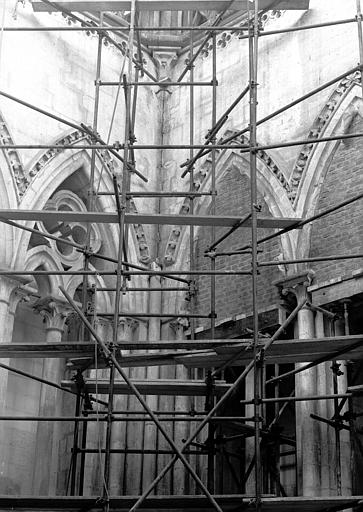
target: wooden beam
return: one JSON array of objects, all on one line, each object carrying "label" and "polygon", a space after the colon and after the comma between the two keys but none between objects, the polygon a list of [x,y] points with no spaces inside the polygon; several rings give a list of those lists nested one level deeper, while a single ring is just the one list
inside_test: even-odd
[{"label": "wooden beam", "polygon": [[[221,11],[229,6],[229,0],[137,0],[136,6],[138,10],[156,11],[195,10],[214,10]],[[61,0],[55,4],[70,11],[75,11],[79,12],[86,11],[90,12],[131,10],[131,0],[69,0],[65,1]],[[259,0],[259,5],[260,9],[273,9],[277,8],[287,10],[305,10],[309,8],[309,0]],[[35,12],[43,11],[50,12],[58,10],[54,7],[39,0],[33,0],[32,5]],[[229,7],[229,10],[246,10],[247,6],[248,0],[235,0],[233,4]],[[249,2],[252,8],[253,3]]]},{"label": "wooden beam", "polygon": [[[118,217],[116,212],[83,212],[61,211],[33,210],[10,210],[0,209],[0,217],[6,220],[27,221],[60,222],[69,222],[118,223]],[[125,223],[130,224],[177,225],[187,225],[231,227],[237,224],[241,219],[241,217],[233,216],[182,215],[150,214],[143,214],[125,213]],[[286,228],[300,221],[302,219],[294,218],[259,217],[257,221],[259,228]],[[251,223],[249,219],[240,227],[251,227]]]},{"label": "wooden beam", "polygon": [[[187,380],[183,381],[174,379],[168,379],[146,380],[131,380],[142,395],[159,395],[182,396],[205,396],[207,389],[206,383],[202,380]],[[109,390],[109,380],[101,379],[97,380],[93,379],[86,379],[87,392],[92,393],[107,394]],[[114,390],[114,394],[132,395],[133,393],[124,381],[115,381]],[[223,394],[232,386],[224,381],[216,381],[214,389],[215,394]],[[61,382],[62,387],[76,391],[76,387],[74,381],[65,380]]]}]

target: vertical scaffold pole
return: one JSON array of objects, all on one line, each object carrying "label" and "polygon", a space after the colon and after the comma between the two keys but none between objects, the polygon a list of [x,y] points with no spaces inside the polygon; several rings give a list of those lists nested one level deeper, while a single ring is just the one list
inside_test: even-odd
[{"label": "vertical scaffold pole", "polygon": [[[100,32],[98,36],[98,42],[96,66],[95,93],[93,115],[93,123],[92,127],[93,133],[97,133],[99,107],[100,89],[99,81],[100,80],[102,56],[103,34]],[[77,472],[79,425],[76,421],[74,427],[72,464],[71,481],[71,495],[75,495]],[[88,211],[93,211],[95,199],[94,192],[94,185],[96,158],[97,154],[95,149],[92,149],[91,156],[90,175],[88,187],[87,208]],[[84,274],[82,286],[82,309],[87,315],[88,299],[88,276]],[[91,224],[87,222],[85,249],[90,250]],[[79,476],[79,493],[83,493],[83,482],[84,474],[82,469]],[[79,338],[84,342],[85,331],[84,324],[81,323],[79,331]],[[86,251],[84,258],[84,263],[83,267],[85,271],[89,269],[89,257]],[[87,425],[85,421],[82,430],[82,437],[86,440],[87,430]],[[76,416],[78,416],[80,411],[80,397],[77,397],[76,410]],[[81,468],[84,468],[85,458],[85,453],[81,453]],[[100,22],[102,25],[103,19],[103,13],[100,13]]]},{"label": "vertical scaffold pole", "polygon": [[[189,140],[191,147],[194,143],[194,87],[190,86],[189,104],[190,112],[190,121]],[[190,241],[189,245],[190,257],[190,270],[194,272],[195,268],[194,241],[194,226],[190,224]],[[190,169],[190,175],[189,188],[190,192],[194,192],[194,165],[192,165]],[[193,31],[190,31],[190,43],[189,58],[191,63],[193,59],[193,54],[194,36]],[[195,340],[195,319],[190,317],[190,334],[191,340]],[[192,293],[190,299],[191,309],[191,313],[194,313],[195,307],[195,285],[192,288]],[[194,81],[194,67],[193,63],[190,67],[189,79],[192,84]],[[194,200],[193,196],[190,196],[190,215],[194,215]],[[189,152],[189,158],[192,162],[195,153],[192,147]],[[192,18],[193,11],[190,11],[189,16],[189,24],[192,25]],[[196,283],[193,280],[193,285]]]},{"label": "vertical scaffold pole", "polygon": [[262,361],[257,360],[258,352],[258,332],[259,328],[258,315],[257,280],[258,273],[257,250],[257,214],[258,210],[257,199],[257,157],[255,148],[257,144],[256,128],[257,118],[257,76],[258,54],[258,0],[256,0],[254,6],[254,11],[252,16],[250,10],[248,11],[249,25],[249,78],[250,104],[250,184],[251,214],[251,235],[252,257],[252,296],[253,318],[253,343],[254,365],[254,402],[255,434],[254,438],[255,444],[255,488],[256,510],[261,510],[262,478],[261,458],[260,445],[260,425],[259,421],[261,414],[261,408],[260,404],[261,394],[261,367]]},{"label": "vertical scaffold pole", "polygon": [[[124,276],[122,260],[124,252],[127,253],[125,234],[125,216],[127,205],[127,195],[129,183],[129,158],[132,154],[130,151],[130,138],[131,122],[130,115],[131,93],[132,70],[133,60],[133,49],[135,18],[135,0],[131,1],[131,11],[130,28],[128,44],[128,71],[127,82],[125,85],[125,109],[124,156],[121,189],[121,200],[120,202],[118,184],[114,178],[116,206],[117,205],[119,232],[119,236],[115,292],[113,326],[113,345],[116,346],[118,339],[118,333],[119,315],[121,292],[121,283]],[[110,376],[109,380],[110,384],[106,430],[105,457],[104,480],[104,497],[105,499],[104,512],[109,512],[108,488],[110,479],[111,461],[112,429],[112,420],[114,393],[115,369],[114,362],[110,358]]]},{"label": "vertical scaffold pole", "polygon": [[360,61],[359,63],[361,67],[361,78],[362,94],[362,98],[363,96],[363,43],[363,28],[362,26],[363,18],[361,6],[361,0],[356,0],[356,5],[357,15],[356,15],[358,31],[359,53],[359,57]]},{"label": "vertical scaffold pole", "polygon": [[[208,439],[207,443],[208,449],[208,465],[207,486],[210,491],[214,493],[215,468],[214,443],[215,427],[213,423],[209,423],[208,428]],[[212,90],[212,129],[215,127],[217,119],[216,113],[217,95],[217,73],[216,50],[216,34],[213,32],[212,41],[212,79],[213,83]],[[212,148],[211,158],[212,162],[211,177],[211,191],[212,195],[211,204],[211,215],[216,215],[216,151],[213,147],[215,144],[216,140],[215,135],[212,140]],[[211,320],[211,339],[215,338],[216,295],[216,277],[214,274],[211,278],[210,304]],[[207,383],[207,411],[213,408],[214,402],[214,398],[210,394],[212,387]],[[213,225],[211,228],[211,244],[214,244],[216,237],[216,229]],[[212,256],[210,268],[213,272],[216,268],[216,259]],[[206,378],[208,382],[209,377]]]}]

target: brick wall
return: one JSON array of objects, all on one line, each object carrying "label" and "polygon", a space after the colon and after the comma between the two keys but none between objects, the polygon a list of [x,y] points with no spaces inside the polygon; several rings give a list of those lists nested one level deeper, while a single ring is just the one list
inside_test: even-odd
[{"label": "brick wall", "polygon": [[[250,276],[217,276],[216,281],[216,303],[217,321],[237,314],[248,313],[252,309],[251,280]],[[216,201],[216,215],[239,215],[243,216],[250,211],[250,189],[249,178],[245,175],[241,175],[235,168],[227,172],[217,187],[218,194]],[[271,283],[282,275],[275,266],[271,269],[263,268],[258,280],[259,309],[264,309],[277,302],[278,297],[277,290]],[[244,255],[218,257],[216,261],[216,270],[251,270],[250,257]],[[209,270],[211,261],[203,255],[205,250],[210,244],[211,236],[211,229],[204,229],[199,231],[199,237],[196,249],[196,265],[199,270]],[[198,289],[196,305],[199,313],[210,314],[210,277],[200,277],[197,282]],[[228,251],[236,249],[250,241],[251,233],[250,229],[242,228],[237,230],[218,246],[218,251]],[[276,258],[281,251],[279,241],[276,239],[263,244],[264,253],[260,257],[261,261]],[[261,215],[270,216],[267,206],[260,193],[258,199],[262,207]],[[226,232],[226,228],[217,228],[216,233],[216,239]],[[271,232],[271,230],[259,229],[259,238]],[[209,320],[198,323],[209,327]]]},{"label": "brick wall", "polygon": [[[363,253],[363,210],[362,199],[313,223],[311,235],[310,257],[317,257],[330,255]],[[318,202],[316,213],[320,212],[358,194],[363,191],[363,148],[361,139],[357,138],[341,142],[338,147],[332,159],[323,183]],[[319,283],[338,277],[346,277],[351,275],[354,270],[362,267],[362,259],[351,260],[331,261],[313,264],[310,266],[316,273],[315,283]],[[358,116],[351,126],[349,133],[363,132],[363,119]]]}]

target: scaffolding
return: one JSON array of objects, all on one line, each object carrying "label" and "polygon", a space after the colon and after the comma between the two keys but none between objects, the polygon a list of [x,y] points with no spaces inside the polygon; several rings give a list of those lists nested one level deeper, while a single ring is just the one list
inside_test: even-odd
[{"label": "scaffolding", "polygon": [[[334,394],[302,396],[295,395],[267,397],[266,388],[327,361],[361,359],[363,336],[350,334],[347,328],[344,336],[294,340],[279,339],[303,308],[317,307],[301,300],[271,336],[261,335],[259,321],[258,275],[261,268],[281,265],[362,258],[363,254],[337,254],[332,256],[275,261],[260,261],[260,244],[311,223],[363,198],[362,193],[308,218],[281,218],[260,216],[257,195],[257,151],[363,137],[363,132],[296,140],[262,146],[257,143],[257,127],[363,68],[362,14],[359,0],[355,18],[279,30],[261,31],[259,20],[261,9],[272,8],[276,2],[239,2],[246,10],[240,39],[248,42],[249,68],[248,83],[228,109],[217,120],[217,52],[216,35],[220,32],[241,31],[241,25],[223,25],[224,19],[233,2],[210,2],[219,6],[220,12],[212,24],[197,27],[193,23],[195,4],[209,4],[202,1],[184,0],[178,3],[177,9],[190,11],[186,27],[143,27],[138,25],[138,9],[148,9],[151,3],[133,0],[123,3],[130,8],[130,23],[110,26],[101,11],[97,24],[89,14],[80,19],[73,11],[98,11],[95,2],[53,2],[44,0],[33,2],[34,10],[60,11],[78,24],[64,27],[3,27],[2,32],[49,31],[72,32],[92,31],[98,38],[93,125],[76,124],[3,91],[1,96],[79,131],[86,137],[84,144],[26,144],[1,143],[1,150],[28,149],[89,150],[91,154],[87,212],[16,210],[0,210],[0,222],[74,248],[84,255],[83,270],[71,271],[13,269],[0,271],[0,276],[82,275],[83,279],[81,307],[61,286],[60,291],[81,322],[80,340],[52,344],[0,343],[0,358],[35,357],[81,359],[87,362],[72,381],[53,382],[1,363],[0,367],[76,396],[76,408],[74,416],[1,416],[0,421],[74,422],[74,432],[70,477],[69,496],[0,496],[0,506],[16,510],[129,510],[214,510],[219,511],[249,509],[257,510],[336,511],[363,505],[363,496],[287,497],[279,479],[277,464],[269,468],[261,442],[267,438],[279,444],[281,437],[273,438],[272,425],[265,425],[266,404],[275,404],[277,413],[273,423],[277,423],[286,405],[292,402],[330,400],[334,402],[334,418],[314,417],[334,428],[338,452],[340,429],[347,429],[354,435],[352,398],[362,392],[362,386],[352,386],[339,393],[336,378],[339,370],[334,369]],[[257,118],[258,64],[259,38],[271,35],[333,26],[343,24],[357,24],[360,64],[261,119]],[[121,295],[136,291],[188,292],[192,311],[176,315],[190,320],[190,340],[119,342],[119,318],[123,317],[171,319],[173,315],[140,311],[120,311]],[[189,92],[189,144],[136,144],[135,125],[138,92],[139,87],[157,87],[161,88],[186,87]],[[154,270],[129,260],[129,224],[179,225],[189,227],[190,267],[178,271]],[[241,437],[254,439],[254,456],[243,477],[243,484],[254,473],[254,490],[253,494],[219,495],[215,494],[216,464],[216,425],[238,422],[242,432]],[[253,319],[252,339],[216,339],[216,278],[220,276],[245,276],[250,281]],[[216,162],[218,150],[230,150],[248,154],[250,169],[250,212],[245,216],[218,216],[216,212]],[[137,168],[136,152],[150,149],[188,149],[190,158],[181,165],[183,177],[189,176],[189,191],[131,191],[131,174],[147,183],[147,179]],[[188,63],[176,81],[160,80],[145,68],[142,61],[140,35],[151,30],[188,32],[189,41]],[[111,453],[163,454],[172,456],[154,480],[137,496],[110,496]],[[123,143],[104,141],[98,133],[100,87],[123,87],[125,99],[125,130]],[[151,420],[170,447],[165,450],[112,449],[112,432],[115,422],[145,422]],[[132,380],[125,369],[137,366],[161,366],[166,364],[185,365],[195,378],[197,369],[206,369],[206,380]],[[189,198],[190,206],[188,215],[133,213],[130,209],[130,200],[135,197],[158,198],[172,197]],[[202,495],[178,496],[151,496],[157,485],[179,460]],[[154,411],[144,398],[148,395],[204,396],[207,404],[205,411]],[[194,88],[203,86],[212,91],[212,108],[209,131],[204,144],[195,144],[194,113],[195,102]],[[18,221],[51,221],[55,225],[78,221],[87,223],[87,237],[83,245],[22,224]],[[91,245],[91,223],[117,224],[118,228],[117,258],[93,253]],[[103,455],[103,495],[95,497],[83,497],[85,454],[99,452]],[[95,168],[99,150],[106,150],[122,164],[122,177],[113,175],[113,190],[95,191]],[[128,63],[118,82],[101,82],[102,51],[104,39],[121,51]],[[219,413],[249,375],[253,375],[253,397],[240,403],[252,407],[252,414],[224,416]],[[249,100],[249,124],[237,133],[219,140],[217,136],[232,111],[247,96]],[[193,241],[196,226],[205,226],[211,230],[210,244],[204,252],[210,263],[209,270],[197,270]],[[210,313],[205,315],[195,313],[195,277],[210,276]],[[211,155],[211,191],[199,193],[194,184],[194,165],[205,155]],[[194,80],[194,65],[207,43],[212,47],[211,81],[199,82]],[[251,262],[250,270],[217,270],[217,257],[247,254]],[[238,229],[250,230],[251,242],[232,252],[218,251],[218,246]],[[104,291],[114,293],[113,313],[89,310],[89,290],[94,294]],[[106,424],[105,444],[100,450],[87,448],[87,425],[95,422]],[[176,286],[145,288],[131,285],[131,276],[163,276]],[[168,432],[164,423],[190,422],[196,427],[182,444]],[[132,394],[144,410],[117,411],[114,406],[115,394]],[[203,482],[188,458],[190,454],[207,455],[207,483]],[[112,317],[114,338],[105,341],[94,326],[97,318]],[[267,364],[289,363],[301,363],[292,370],[267,379],[265,369]],[[116,212],[98,212],[95,208],[96,195],[112,195]],[[210,215],[196,215],[195,200],[205,195],[211,198]],[[210,320],[209,339],[198,339],[195,324],[197,318]],[[243,369],[233,383],[215,379],[232,365]],[[112,276],[115,287],[90,286],[89,276]],[[94,271],[89,264],[90,256],[115,265],[115,270]],[[87,379],[82,374],[90,368],[110,370],[108,379]],[[265,495],[266,471],[274,481],[275,495]],[[201,448],[195,441],[206,426],[208,431],[206,441]],[[257,230],[262,227],[274,230],[270,235],[259,239]],[[128,39],[127,50],[114,38],[121,34]],[[171,2],[158,1],[156,8],[169,10]],[[217,239],[216,227],[226,227],[226,233]],[[335,314],[318,307],[323,314],[334,320]],[[341,414],[347,402],[350,407],[350,416]],[[249,132],[248,143],[241,142],[241,136]],[[102,2],[111,10],[115,0]],[[92,411],[92,402],[97,402],[97,413]],[[297,0],[289,4],[299,9]],[[341,467],[336,468],[339,483]]]}]

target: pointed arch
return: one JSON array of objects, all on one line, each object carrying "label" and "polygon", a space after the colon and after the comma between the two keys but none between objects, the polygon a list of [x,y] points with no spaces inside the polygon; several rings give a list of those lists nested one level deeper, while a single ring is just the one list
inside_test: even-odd
[{"label": "pointed arch", "polygon": [[[302,180],[300,187],[296,205],[296,210],[297,216],[304,218],[313,215],[317,207],[321,190],[331,162],[342,140],[336,140],[324,143],[316,144]],[[354,119],[358,116],[363,117],[363,102],[360,97],[361,89],[359,85],[355,84],[349,91],[326,126],[322,136],[333,136],[347,133]],[[312,224],[307,224],[298,234],[298,257],[304,257],[309,253],[310,239]]]},{"label": "pointed arch", "polygon": [[[288,193],[276,173],[271,171],[272,158],[268,155],[267,157],[257,159],[257,186],[271,214],[277,217],[295,217],[296,215],[289,199]],[[240,175],[244,175],[249,178],[250,173],[249,168],[249,157],[235,152],[225,151],[218,158],[216,167],[217,185],[230,170],[237,170]],[[190,230],[186,227],[182,228],[179,226],[175,227],[179,233],[179,240],[175,248],[175,257],[173,263],[168,268],[176,269],[185,268],[185,262],[188,261],[189,253],[189,242]],[[281,237],[281,247],[285,258],[293,258],[295,254],[296,241],[297,233],[291,232]],[[195,211],[199,214],[207,214],[209,208],[211,203],[211,196],[202,196],[199,200],[195,202]],[[179,311],[178,307],[183,303],[183,298],[178,294],[173,294],[173,299],[168,301],[168,307],[169,311]],[[211,168],[205,176],[203,181],[197,191],[209,191],[211,188]],[[194,235],[196,240],[200,231],[200,227],[195,227]],[[174,243],[172,231],[169,239]]]},{"label": "pointed arch", "polygon": [[[27,251],[25,263],[25,270],[32,271],[42,267],[46,270],[51,271],[64,271],[60,261],[54,251],[52,251],[48,246],[42,245],[33,248]],[[59,294],[59,286],[65,286],[65,276],[59,275],[51,275],[46,278],[49,285],[49,294],[56,296]]]}]

